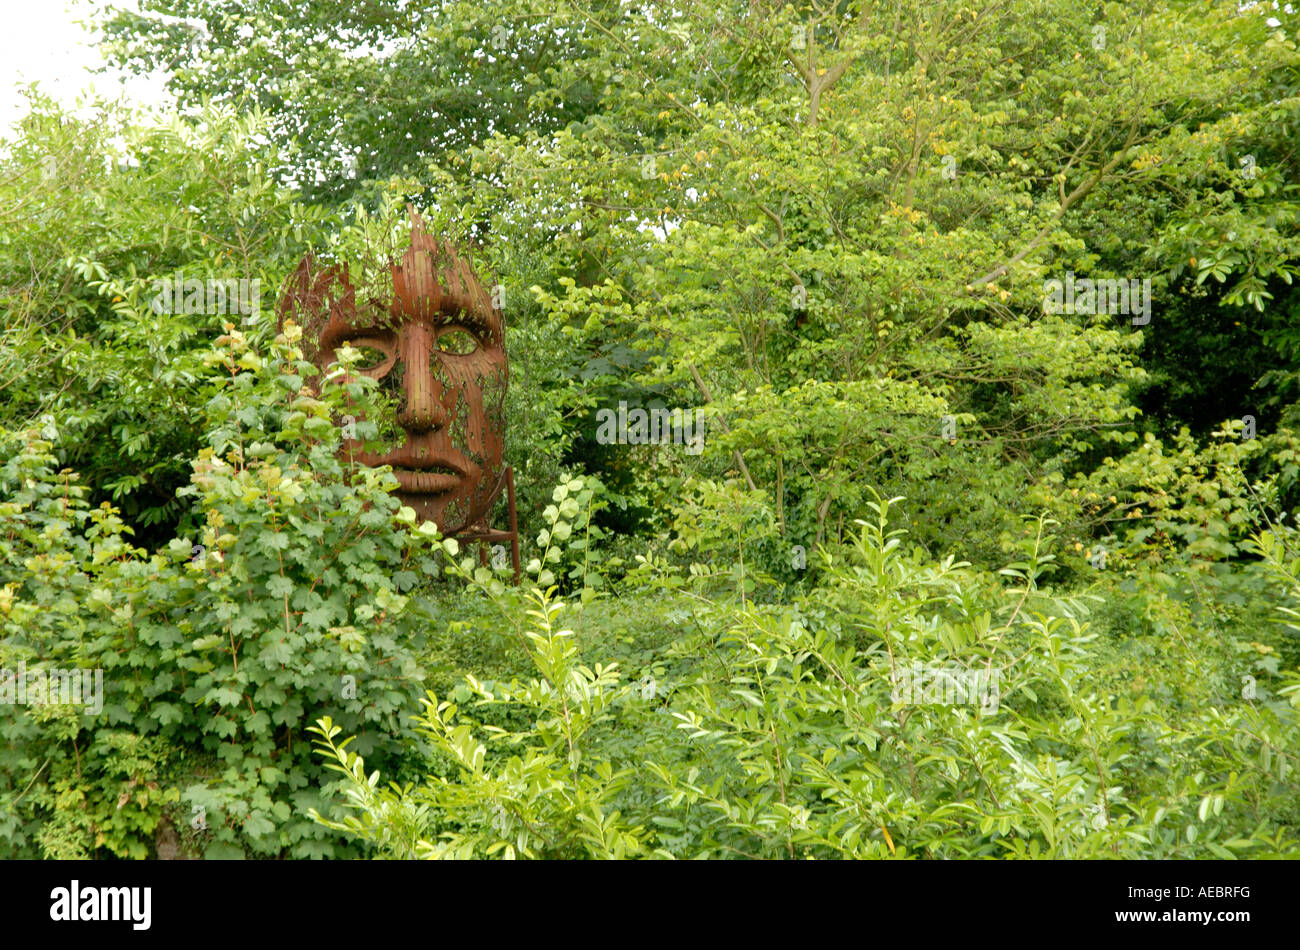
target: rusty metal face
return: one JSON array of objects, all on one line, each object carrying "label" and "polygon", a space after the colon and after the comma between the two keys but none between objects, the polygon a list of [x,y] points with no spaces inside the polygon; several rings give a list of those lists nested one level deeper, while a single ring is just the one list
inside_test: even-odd
[{"label": "rusty metal face", "polygon": [[445,536],[482,524],[502,476],[508,370],[501,315],[467,263],[453,249],[426,233],[419,217],[412,212],[411,244],[401,259],[389,262],[392,292],[361,300],[345,265],[318,269],[311,258],[305,259],[292,276],[280,312],[281,323],[291,317],[302,326],[305,355],[323,369],[336,359],[336,351],[347,344],[364,354],[354,372],[376,379],[396,407],[396,422],[404,439],[388,453],[364,453],[357,442],[345,442],[344,451],[366,466],[391,465],[400,485],[398,496],[423,519],[435,521]]}]

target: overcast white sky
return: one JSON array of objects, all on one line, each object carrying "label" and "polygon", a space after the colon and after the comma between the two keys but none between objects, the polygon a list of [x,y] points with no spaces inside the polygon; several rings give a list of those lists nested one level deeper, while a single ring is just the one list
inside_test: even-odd
[{"label": "overcast white sky", "polygon": [[[88,18],[89,6],[84,0],[0,0],[0,97],[0,137],[7,137],[13,125],[23,114],[25,104],[17,90],[21,84],[37,81],[40,89],[72,107],[81,92],[92,90],[110,99],[123,98],[140,105],[156,105],[165,101],[161,80],[150,78],[92,75],[89,70],[103,65],[102,57],[92,44],[93,35],[76,21]],[[134,0],[118,0],[114,5],[134,7]]]}]

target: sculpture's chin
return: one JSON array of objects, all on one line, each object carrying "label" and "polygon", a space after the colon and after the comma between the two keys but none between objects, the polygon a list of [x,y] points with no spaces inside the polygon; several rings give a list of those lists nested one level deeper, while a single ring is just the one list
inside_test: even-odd
[{"label": "sculpture's chin", "polygon": [[410,507],[416,512],[417,521],[433,521],[444,535],[461,528],[461,524],[450,524],[450,520],[458,522],[465,520],[457,515],[466,507],[463,502],[456,504],[462,497],[460,493],[450,492],[433,493],[427,492],[410,492],[400,490],[396,493],[403,505]]}]

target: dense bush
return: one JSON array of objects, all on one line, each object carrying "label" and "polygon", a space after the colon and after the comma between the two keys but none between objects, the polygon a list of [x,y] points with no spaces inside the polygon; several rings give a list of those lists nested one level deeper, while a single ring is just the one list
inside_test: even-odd
[{"label": "dense bush", "polygon": [[[1021,559],[1002,571],[1003,583],[953,560],[930,561],[890,526],[891,504],[875,503],[850,546],[826,557],[822,585],[788,607],[751,603],[733,574],[695,564],[688,577],[646,562],[642,582],[657,592],[664,615],[680,604],[700,629],[665,651],[674,673],[630,671],[583,657],[582,638],[563,624],[569,605],[538,589],[517,616],[534,671],[508,683],[469,678],[460,699],[428,695],[418,727],[455,766],[416,785],[383,785],[331,719],[317,724],[322,754],[345,777],[351,817],[324,822],[368,842],[379,855],[405,857],[1014,857],[1173,858],[1295,855],[1300,808],[1294,779],[1300,738],[1300,675],[1249,660],[1277,650],[1259,641],[1243,653],[1217,630],[1187,622],[1186,611],[1159,593],[1146,598],[1152,628],[1140,634],[1090,630],[1087,598],[1063,597],[1040,587],[1037,579],[1054,558],[1050,522],[1037,521]],[[980,695],[955,703],[906,685],[916,666],[974,677]],[[524,716],[509,730],[483,723],[482,713],[503,705]],[[1294,590],[1300,565],[1279,568]]]},{"label": "dense bush", "polygon": [[[305,386],[314,369],[294,345],[298,329],[289,324],[267,352],[258,351],[230,326],[208,358],[226,379],[205,406],[208,445],[194,461],[190,488],[204,527],[152,554],[131,544],[128,530],[109,503],[89,509],[75,473],[56,470],[52,441],[31,430],[6,436],[0,535],[4,589],[0,667],[103,670],[103,713],[91,717],[72,706],[22,706],[4,722],[0,782],[4,803],[3,845],[10,854],[145,856],[155,827],[165,818],[185,828],[191,847],[210,856],[241,854],[331,855],[341,852],[306,816],[308,808],[329,806],[301,726],[325,713],[363,734],[362,745],[396,767],[416,752],[396,739],[411,736],[403,718],[423,678],[417,659],[423,631],[406,594],[429,569],[428,547],[438,537],[430,524],[416,529],[413,513],[389,494],[395,479],[371,469],[353,470],[338,459],[340,410],[365,411],[374,388],[367,380],[325,379],[318,396]],[[360,423],[360,435],[374,437],[374,423]]]},{"label": "dense bush", "polygon": [[243,321],[232,309],[172,306],[160,313],[151,306],[160,282],[181,278],[260,280],[263,317],[274,312],[279,283],[320,233],[321,211],[306,207],[271,175],[278,156],[261,141],[259,120],[214,107],[160,126],[135,122],[119,110],[107,108],[91,118],[74,118],[39,98],[24,121],[23,133],[0,154],[4,177],[0,187],[0,306],[5,312],[5,333],[0,338],[0,425],[19,430],[48,414],[56,418],[63,437],[56,448],[62,462],[81,472],[93,504],[110,500],[141,537],[156,545],[193,526],[191,508],[175,492],[189,482],[189,462],[203,443],[205,393],[213,382],[201,359],[226,320]]}]

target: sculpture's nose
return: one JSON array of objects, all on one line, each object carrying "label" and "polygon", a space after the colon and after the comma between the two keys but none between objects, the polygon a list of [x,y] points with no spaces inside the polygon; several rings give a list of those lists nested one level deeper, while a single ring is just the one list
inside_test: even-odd
[{"label": "sculpture's nose", "polygon": [[448,416],[442,401],[444,386],[434,375],[435,341],[432,332],[421,323],[411,323],[403,329],[399,337],[399,358],[405,369],[405,402],[397,417],[398,424],[409,431],[421,432],[446,427]]}]

